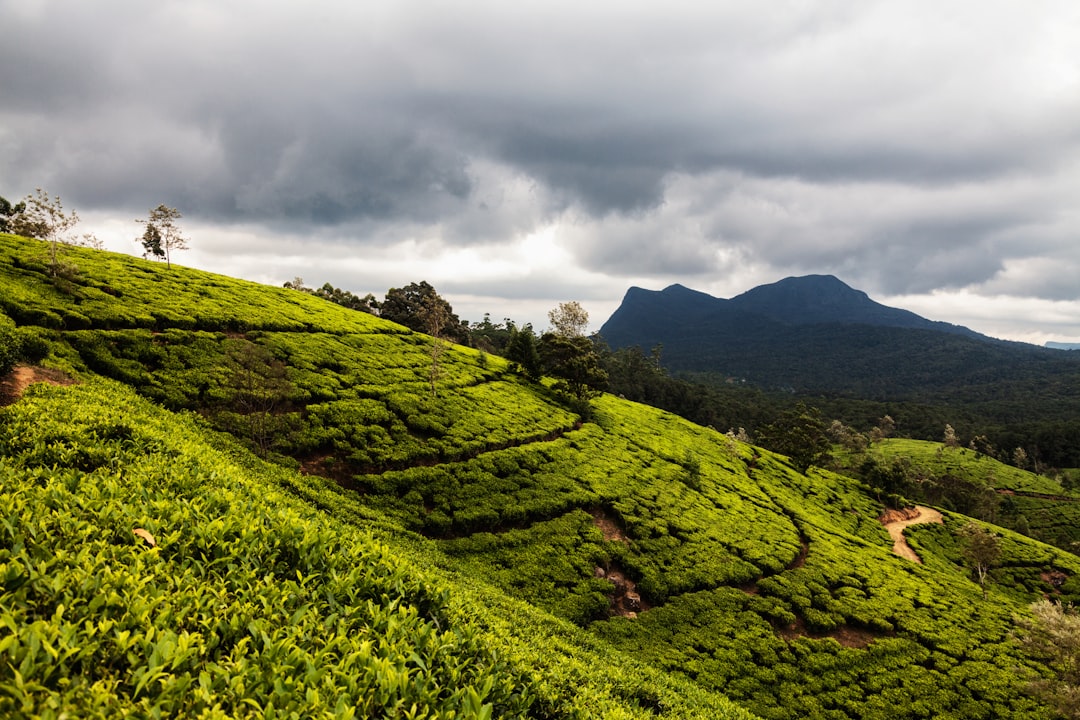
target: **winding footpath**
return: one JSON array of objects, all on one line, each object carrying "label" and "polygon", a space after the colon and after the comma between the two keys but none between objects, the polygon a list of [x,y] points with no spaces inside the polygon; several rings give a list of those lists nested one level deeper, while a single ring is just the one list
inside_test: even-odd
[{"label": "winding footpath", "polygon": [[881,520],[894,542],[892,551],[897,555],[921,564],[921,559],[909,545],[904,535],[904,530],[911,525],[923,523],[943,523],[943,516],[939,511],[923,506],[916,506],[913,511],[889,511]]}]

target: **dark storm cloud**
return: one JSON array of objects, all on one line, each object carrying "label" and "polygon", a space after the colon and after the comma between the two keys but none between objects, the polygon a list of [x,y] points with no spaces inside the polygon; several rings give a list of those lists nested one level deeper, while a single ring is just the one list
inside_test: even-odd
[{"label": "dark storm cloud", "polygon": [[447,5],[400,2],[269,4],[245,0],[75,3],[0,0],[0,194],[18,196],[41,184],[82,208],[127,217],[165,201],[200,223],[254,227],[299,238],[316,235],[371,248],[409,241],[426,252],[513,242],[550,228],[583,271],[622,278],[724,275],[749,267],[784,273],[832,272],[881,292],[906,293],[973,286],[1068,296],[1068,283],[1034,282],[1031,258],[1052,257],[1051,268],[1077,265],[1075,198],[1080,170],[1080,11],[1071,1],[1039,0],[1025,5],[834,0],[811,4],[481,2]]}]

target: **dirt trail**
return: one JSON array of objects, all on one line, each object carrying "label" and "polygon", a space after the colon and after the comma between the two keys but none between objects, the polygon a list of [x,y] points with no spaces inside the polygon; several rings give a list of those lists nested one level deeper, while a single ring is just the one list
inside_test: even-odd
[{"label": "dirt trail", "polygon": [[894,541],[893,552],[897,555],[921,564],[921,559],[908,544],[904,535],[904,530],[911,525],[923,523],[943,523],[943,516],[939,511],[923,506],[917,506],[912,510],[888,510],[880,519]]}]

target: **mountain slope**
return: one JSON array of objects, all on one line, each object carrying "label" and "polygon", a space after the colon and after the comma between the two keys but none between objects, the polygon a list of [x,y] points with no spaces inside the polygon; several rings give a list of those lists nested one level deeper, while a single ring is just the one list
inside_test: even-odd
[{"label": "mountain slope", "polygon": [[[546,385],[529,383],[501,359],[460,347],[433,354],[433,339],[292,291],[85,250],[70,251],[81,278],[62,290],[50,283],[37,243],[0,236],[0,306],[47,349],[46,365],[84,381],[84,386],[38,390],[4,411],[0,427],[5,469],[14,473],[5,523],[19,534],[0,548],[53,549],[49,534],[69,520],[79,533],[62,546],[92,548],[59,555],[79,578],[89,577],[96,551],[121,552],[112,565],[138,563],[142,527],[158,542],[148,573],[136,564],[146,594],[166,598],[179,571],[241,563],[244,548],[278,548],[243,593],[252,620],[231,636],[189,608],[170,609],[163,618],[187,618],[210,649],[243,640],[247,661],[270,669],[290,652],[255,631],[289,625],[263,609],[262,598],[322,603],[327,585],[355,595],[346,565],[366,574],[373,560],[361,550],[374,538],[392,580],[374,582],[365,613],[405,606],[409,625],[387,665],[427,688],[424,709],[483,717],[470,703],[525,717],[739,717],[719,692],[761,717],[892,718],[901,702],[909,717],[1041,717],[1045,710],[1022,692],[1020,668],[1039,669],[1010,639],[1014,616],[1043,593],[1080,600],[1078,558],[999,528],[1005,572],[995,573],[986,600],[964,565],[957,530],[967,518],[946,512],[944,525],[913,527],[908,536],[923,563],[898,558],[878,517],[883,508],[861,483],[826,471],[799,473],[783,458],[652,408],[605,396],[595,400],[588,423]],[[145,645],[69,696],[59,680],[97,662],[91,654],[70,665],[22,664],[30,639],[0,637],[0,687],[42,685],[28,706],[40,711],[49,697],[93,708],[89,687],[112,709],[176,700],[180,682],[207,706],[249,707],[222,655],[199,655],[213,666],[205,685],[194,663]],[[76,598],[64,603],[39,573],[32,583],[7,583],[5,600],[50,639],[64,632],[66,612],[79,612],[76,630],[106,620],[111,607]],[[253,692],[252,703],[298,707],[313,689],[329,696],[351,675],[334,673],[314,647],[279,675],[295,683]],[[316,647],[353,604],[308,612]],[[391,693],[360,684],[349,702],[412,700],[411,689],[391,683]],[[469,652],[477,700],[452,690],[452,672]],[[443,650],[436,668],[421,650],[447,633],[462,633],[461,645]],[[231,504],[189,517],[187,504],[223,489]],[[224,430],[280,465],[277,469],[218,438],[206,426]],[[145,637],[154,624],[150,616],[127,617],[121,602],[114,610]],[[49,527],[32,533],[12,518],[56,516]],[[195,573],[178,592],[196,597],[205,579]],[[192,411],[177,418],[161,407]],[[371,631],[344,625],[347,635]]]},{"label": "mountain slope", "polygon": [[744,312],[760,315],[781,323],[795,325],[837,323],[934,330],[973,337],[985,337],[959,326],[928,320],[908,311],[882,305],[872,300],[863,292],[852,288],[833,276],[812,275],[801,277],[790,277],[775,283],[756,287],[732,299],[729,306]]},{"label": "mountain slope", "polygon": [[600,336],[613,348],[638,346],[645,350],[661,344],[663,363],[670,371],[720,382],[733,377],[769,389],[782,389],[798,393],[836,395],[876,400],[964,403],[998,422],[1017,417],[1036,403],[1045,418],[1070,419],[1080,410],[1080,397],[1072,389],[1080,382],[1080,355],[991,339],[958,326],[927,320],[909,312],[881,305],[832,277],[791,278],[754,289],[728,301],[674,286],[658,292],[631,288],[619,308],[601,328]]}]

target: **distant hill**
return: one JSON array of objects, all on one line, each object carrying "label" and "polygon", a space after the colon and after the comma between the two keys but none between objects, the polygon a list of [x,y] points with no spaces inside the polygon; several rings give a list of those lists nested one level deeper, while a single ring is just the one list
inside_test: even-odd
[{"label": "distant hill", "polygon": [[1080,343],[1070,343],[1049,341],[1045,343],[1045,347],[1052,349],[1063,350],[1080,350]]},{"label": "distant hill", "polygon": [[613,348],[638,346],[646,350],[662,344],[662,362],[671,372],[748,382],[766,388],[877,399],[924,399],[963,395],[966,400],[978,399],[986,392],[1000,400],[1002,383],[1029,385],[1080,378],[1080,357],[1033,345],[998,340],[952,324],[930,320],[908,311],[883,305],[832,276],[792,277],[755,288],[732,299],[721,299],[675,284],[659,292],[630,287],[620,306],[600,329],[601,338]]}]

